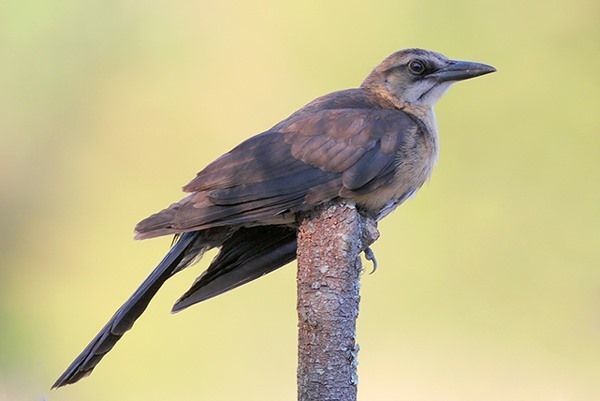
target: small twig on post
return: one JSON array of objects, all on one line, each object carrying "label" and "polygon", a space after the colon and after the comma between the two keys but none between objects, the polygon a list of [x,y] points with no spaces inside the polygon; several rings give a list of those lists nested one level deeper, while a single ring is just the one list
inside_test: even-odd
[{"label": "small twig on post", "polygon": [[356,374],[358,346],[355,340],[356,319],[358,315],[361,264],[359,254],[376,240],[379,235],[374,221],[360,215],[354,205],[345,203],[330,203],[301,216],[298,234],[298,274],[297,278],[299,330],[298,359],[298,401],[356,401],[358,379]]}]

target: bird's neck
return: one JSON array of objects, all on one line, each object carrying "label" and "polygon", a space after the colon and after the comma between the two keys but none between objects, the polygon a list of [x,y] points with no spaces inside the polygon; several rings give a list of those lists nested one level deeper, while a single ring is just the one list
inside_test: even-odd
[{"label": "bird's neck", "polygon": [[366,86],[363,82],[363,89],[365,89],[373,95],[376,98],[378,103],[382,106],[388,108],[403,110],[407,104],[391,94],[390,92],[381,86]]},{"label": "bird's neck", "polygon": [[369,90],[378,100],[381,105],[385,107],[393,108],[407,112],[417,117],[422,120],[431,120],[433,124],[430,128],[435,128],[435,120],[432,105],[410,103],[400,99],[392,94],[387,90],[380,86],[365,87],[365,89]]},{"label": "bird's neck", "polygon": [[438,136],[437,124],[433,107],[433,105],[421,104],[415,104],[404,101],[389,93],[390,92],[379,86],[365,86],[363,83],[363,87],[371,92],[382,106],[392,108],[403,111],[414,116],[425,125],[435,147],[435,153],[437,158]]},{"label": "bird's neck", "polygon": [[424,123],[427,129],[433,134],[437,137],[437,124],[435,114],[432,105],[415,105],[406,103],[402,109],[404,111],[410,114],[415,116]]},{"label": "bird's neck", "polygon": [[416,105],[406,104],[402,110],[418,118],[426,128],[425,132],[428,137],[432,147],[432,165],[436,163],[438,158],[439,143],[437,122],[434,111],[433,106]]}]

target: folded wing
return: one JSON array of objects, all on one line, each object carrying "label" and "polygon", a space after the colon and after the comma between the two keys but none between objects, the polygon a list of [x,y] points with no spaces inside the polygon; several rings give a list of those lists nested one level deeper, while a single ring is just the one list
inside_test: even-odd
[{"label": "folded wing", "polygon": [[277,125],[274,129],[250,138],[209,165],[184,187],[189,196],[139,223],[136,229],[138,239],[230,225],[253,225],[280,224],[293,221],[293,213],[310,208],[315,204],[355,192],[360,193],[363,188],[375,188],[389,181],[398,150],[403,141],[403,133],[414,128],[414,121],[401,111],[385,109],[337,109],[298,114]]}]

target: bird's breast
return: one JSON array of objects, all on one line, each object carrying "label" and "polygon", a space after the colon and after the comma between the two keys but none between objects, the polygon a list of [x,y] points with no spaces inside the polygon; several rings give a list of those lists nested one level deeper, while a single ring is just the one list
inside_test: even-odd
[{"label": "bird's breast", "polygon": [[403,135],[403,142],[396,155],[396,165],[393,177],[387,184],[380,187],[368,194],[362,195],[356,202],[371,211],[379,215],[386,215],[414,193],[426,182],[430,175],[437,158],[437,134],[432,111],[430,115],[420,120],[424,123]]}]

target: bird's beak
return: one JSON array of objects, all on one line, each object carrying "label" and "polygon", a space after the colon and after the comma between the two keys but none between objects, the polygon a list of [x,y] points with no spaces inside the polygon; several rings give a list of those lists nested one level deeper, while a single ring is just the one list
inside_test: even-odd
[{"label": "bird's beak", "polygon": [[497,70],[492,66],[480,63],[465,61],[451,60],[446,66],[429,75],[440,82],[451,81],[458,81],[468,79],[494,72]]}]

